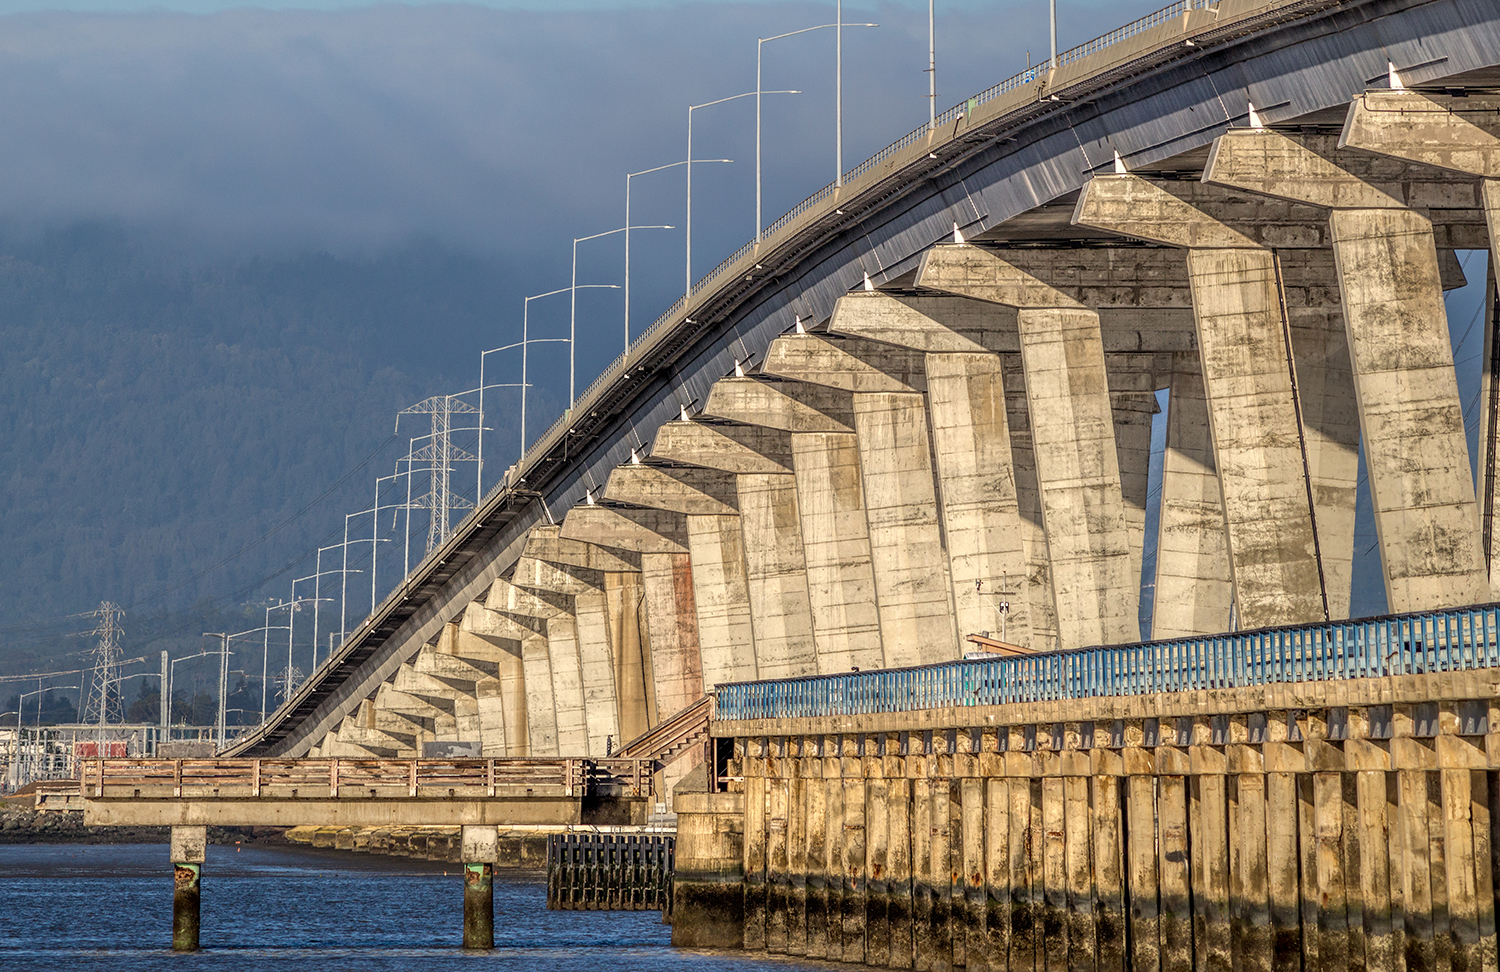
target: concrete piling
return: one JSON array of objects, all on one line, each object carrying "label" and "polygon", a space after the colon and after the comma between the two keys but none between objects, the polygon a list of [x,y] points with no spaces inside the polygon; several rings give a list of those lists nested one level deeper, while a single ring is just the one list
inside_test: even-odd
[{"label": "concrete piling", "polygon": [[497,828],[493,826],[463,826],[461,834],[461,854],[464,870],[463,947],[467,949],[488,949],[494,946],[493,872],[498,850]]},{"label": "concrete piling", "polygon": [[173,924],[172,947],[174,951],[197,951],[200,946],[201,869],[206,857],[206,826],[174,826],[171,831],[170,844],[170,857],[174,868]]}]

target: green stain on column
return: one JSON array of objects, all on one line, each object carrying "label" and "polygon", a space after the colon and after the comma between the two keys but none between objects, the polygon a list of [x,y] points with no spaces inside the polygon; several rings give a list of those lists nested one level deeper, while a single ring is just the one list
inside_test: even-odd
[{"label": "green stain on column", "polygon": [[488,949],[494,947],[493,916],[493,863],[469,863],[464,865],[464,918],[463,947],[471,949]]},{"label": "green stain on column", "polygon": [[199,949],[201,865],[194,863],[174,863],[173,937],[173,951],[193,951]]}]

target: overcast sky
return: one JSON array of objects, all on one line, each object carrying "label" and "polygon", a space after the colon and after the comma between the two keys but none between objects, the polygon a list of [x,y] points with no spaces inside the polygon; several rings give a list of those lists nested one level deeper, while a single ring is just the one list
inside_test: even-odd
[{"label": "overcast sky", "polygon": [[[833,3],[707,2],[680,4],[583,0],[559,5],[503,0],[493,6],[317,3],[225,10],[214,0],[145,5],[111,0],[4,3],[4,10],[50,10],[0,16],[0,216],[44,220],[108,217],[171,228],[225,247],[375,250],[415,235],[522,260],[567,258],[572,238],[621,225],[625,174],[684,157],[686,106],[754,89],[755,38],[831,21]],[[878,29],[845,29],[845,168],[922,123],[926,113],[926,4],[849,4],[845,19],[879,21]],[[765,87],[801,89],[803,95],[767,97],[763,108],[767,222],[834,177],[833,31],[819,31],[766,46]],[[1024,68],[1027,56],[1046,56],[1046,3],[1041,1],[938,2],[938,110]],[[753,98],[697,113],[695,156],[734,158],[734,165],[702,166],[695,175],[695,260],[705,269],[753,234],[754,121]],[[1157,2],[1093,4],[1064,1],[1061,42],[1075,44],[1157,6]],[[637,222],[672,224],[679,252],[684,195],[680,168],[638,182]]]}]

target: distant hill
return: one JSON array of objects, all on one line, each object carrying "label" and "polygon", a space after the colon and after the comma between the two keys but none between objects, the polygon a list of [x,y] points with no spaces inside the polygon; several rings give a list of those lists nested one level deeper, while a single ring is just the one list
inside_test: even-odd
[{"label": "distant hill", "polygon": [[[344,513],[369,507],[373,477],[390,473],[408,445],[393,443],[318,507],[233,562],[163,597],[152,598],[251,543],[324,492],[391,435],[395,411],[425,396],[475,387],[481,341],[495,337],[505,268],[419,241],[378,259],[356,260],[321,254],[223,261],[179,252],[117,226],[88,224],[37,234],[0,226],[0,547],[0,673],[35,670],[37,662],[84,649],[88,640],[69,635],[89,622],[27,623],[92,610],[102,598],[135,608],[127,618],[127,654],[147,636],[196,646],[203,624],[259,624],[266,598],[285,598],[288,575],[262,588],[256,582],[342,530]],[[556,401],[537,390],[535,430],[550,422]],[[493,411],[487,424],[511,442],[511,417]],[[496,473],[514,458],[509,448],[491,467]]]}]

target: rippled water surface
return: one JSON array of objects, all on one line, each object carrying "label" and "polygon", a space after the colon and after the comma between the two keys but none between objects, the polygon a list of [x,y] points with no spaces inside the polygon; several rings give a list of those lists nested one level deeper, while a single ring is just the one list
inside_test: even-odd
[{"label": "rippled water surface", "polygon": [[170,952],[172,876],[165,845],[0,846],[0,971],[17,972],[87,969],[221,972],[225,970],[380,970],[434,972],[447,969],[576,970],[583,972],[736,972],[835,969],[832,965],[675,950],[657,912],[547,912],[542,875],[499,872],[495,880],[496,949],[486,953],[461,951],[462,878],[453,865],[294,848],[210,846],[203,870],[201,953],[180,956]]}]

